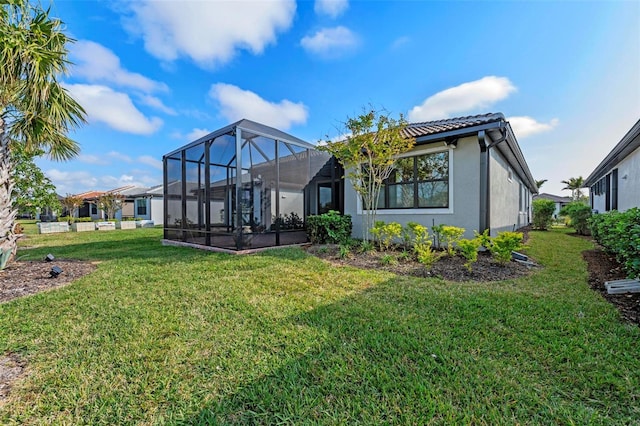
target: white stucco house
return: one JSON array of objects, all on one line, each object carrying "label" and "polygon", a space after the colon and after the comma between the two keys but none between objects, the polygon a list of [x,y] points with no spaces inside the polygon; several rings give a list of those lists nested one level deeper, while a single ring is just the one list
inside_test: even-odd
[{"label": "white stucco house", "polygon": [[[398,169],[384,185],[376,220],[393,221],[403,224],[414,220],[430,228],[434,224],[445,224],[466,228],[465,238],[472,238],[474,231],[482,232],[487,229],[494,235],[501,231],[511,231],[530,224],[532,195],[537,193],[537,187],[510,125],[501,112],[410,124],[406,129],[407,136],[415,137],[416,144],[412,151],[404,155],[398,163]],[[354,235],[361,235],[363,214],[361,200],[350,183],[346,181],[344,192],[344,213],[351,214],[354,227]]]},{"label": "white stucco house", "polygon": [[[336,160],[309,143],[279,130],[245,119],[213,132],[164,156],[164,233],[166,242],[206,246],[235,251],[305,242],[306,238],[303,227],[306,216],[336,210],[352,216],[354,237],[360,236],[364,216],[360,197]],[[396,161],[396,170],[385,184],[379,201],[378,220],[421,223],[430,228],[433,224],[446,224],[466,228],[466,237],[472,238],[475,231],[489,230],[492,236],[501,231],[514,230],[530,223],[532,194],[537,193],[537,187],[510,125],[501,112],[411,124],[405,129],[406,136],[416,138],[416,147]]]},{"label": "white stucco house", "polygon": [[640,207],[640,121],[639,119],[612,150],[588,177],[585,181],[585,187],[589,187],[591,208],[599,212],[605,212],[613,210],[624,211],[634,207]]}]

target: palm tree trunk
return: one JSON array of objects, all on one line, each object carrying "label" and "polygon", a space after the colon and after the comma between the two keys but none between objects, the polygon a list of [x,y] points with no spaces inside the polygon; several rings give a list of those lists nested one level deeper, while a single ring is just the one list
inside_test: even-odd
[{"label": "palm tree trunk", "polygon": [[16,214],[16,210],[12,207],[11,195],[13,187],[11,176],[12,167],[9,146],[9,139],[6,134],[6,124],[0,116],[0,270],[5,266],[2,263],[3,255],[9,250],[11,258],[15,256],[17,249],[17,237],[14,232],[14,226]]}]

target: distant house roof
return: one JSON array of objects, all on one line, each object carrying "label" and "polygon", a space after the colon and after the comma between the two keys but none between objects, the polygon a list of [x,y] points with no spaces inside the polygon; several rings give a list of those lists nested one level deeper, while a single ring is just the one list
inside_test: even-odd
[{"label": "distant house roof", "polygon": [[542,193],[538,195],[536,195],[532,198],[537,199],[545,199],[550,200],[557,203],[569,203],[572,201],[571,197],[565,197],[546,193]]},{"label": "distant house roof", "polygon": [[81,193],[74,195],[81,198],[84,200],[94,200],[105,194],[110,193],[114,193],[124,195],[129,195],[125,192],[137,188],[133,185],[129,185],[120,187],[110,190],[102,191],[98,191],[94,190]]},{"label": "distant house roof", "polygon": [[584,183],[585,187],[588,187],[593,185],[602,177],[634,151],[640,147],[640,119],[635,124],[605,158],[587,178]]}]

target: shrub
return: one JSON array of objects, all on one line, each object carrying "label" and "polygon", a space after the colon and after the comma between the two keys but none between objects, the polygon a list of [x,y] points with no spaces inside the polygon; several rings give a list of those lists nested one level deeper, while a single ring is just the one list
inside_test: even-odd
[{"label": "shrub", "polygon": [[451,256],[455,255],[455,244],[460,240],[464,233],[466,229],[453,226],[443,225],[440,232],[442,238],[446,245],[447,253]]},{"label": "shrub", "polygon": [[588,220],[591,215],[591,208],[582,202],[576,201],[577,202],[572,202],[561,209],[560,214],[569,216],[571,220],[570,226],[574,228],[579,235],[587,235],[589,232]]},{"label": "shrub", "polygon": [[420,263],[424,265],[427,271],[431,270],[434,263],[441,257],[442,257],[443,253],[433,250],[431,241],[428,238],[425,242],[417,243],[414,246],[414,251],[416,252],[417,258]]},{"label": "shrub", "polygon": [[390,254],[384,254],[380,259],[380,264],[384,266],[397,265],[398,263],[397,259],[392,255]]},{"label": "shrub", "polygon": [[553,220],[553,214],[555,210],[555,204],[553,201],[545,199],[537,199],[532,202],[533,216],[533,224],[534,228],[541,230],[547,230],[551,224]]},{"label": "shrub", "polygon": [[491,238],[489,234],[489,230],[485,229],[482,234],[481,234],[476,231],[474,231],[475,238],[479,241],[480,245],[484,247],[488,250],[490,248],[491,244]]},{"label": "shrub", "polygon": [[470,272],[472,269],[472,264],[476,262],[478,258],[478,250],[482,244],[482,240],[477,237],[473,239],[462,239],[458,241],[458,246],[462,255],[467,261],[464,265]]},{"label": "shrub", "polygon": [[447,225],[442,224],[440,225],[433,225],[431,229],[433,234],[433,242],[437,249],[441,248],[440,247],[440,239],[443,227]]},{"label": "shrub", "polygon": [[594,215],[588,220],[594,239],[604,247],[606,251],[615,255],[617,259],[623,266],[629,278],[635,278],[640,277],[640,208],[633,208],[622,213],[615,211],[603,214]]},{"label": "shrub", "polygon": [[373,234],[378,242],[379,248],[382,251],[387,251],[390,247],[394,239],[400,238],[402,233],[402,226],[396,222],[392,222],[387,224],[383,221],[376,221],[374,226],[371,230],[372,236]]},{"label": "shrub", "polygon": [[351,257],[351,249],[349,244],[340,244],[339,249],[339,256],[341,259],[345,259]]},{"label": "shrub", "polygon": [[417,244],[423,243],[429,239],[428,232],[426,227],[416,222],[408,222],[406,226],[406,233],[409,237],[410,245],[413,246]]},{"label": "shrub", "polygon": [[504,265],[510,261],[512,251],[520,250],[523,246],[522,242],[523,240],[523,234],[519,232],[499,232],[497,236],[492,238],[489,249],[492,255],[499,263]]},{"label": "shrub", "polygon": [[313,244],[345,244],[349,242],[352,228],[351,215],[340,215],[339,212],[332,210],[321,215],[314,215],[307,217],[306,232],[309,239]]}]

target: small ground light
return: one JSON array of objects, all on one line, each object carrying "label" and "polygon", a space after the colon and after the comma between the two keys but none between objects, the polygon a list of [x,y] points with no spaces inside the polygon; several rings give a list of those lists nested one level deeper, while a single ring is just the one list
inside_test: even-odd
[{"label": "small ground light", "polygon": [[60,267],[56,266],[55,266],[51,268],[50,274],[51,278],[55,278],[59,276],[63,271]]},{"label": "small ground light", "polygon": [[50,252],[45,258],[44,260],[48,262],[50,262],[54,260],[55,258]]}]

